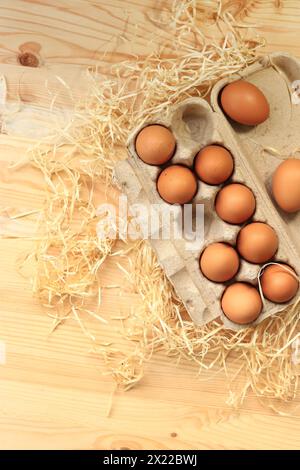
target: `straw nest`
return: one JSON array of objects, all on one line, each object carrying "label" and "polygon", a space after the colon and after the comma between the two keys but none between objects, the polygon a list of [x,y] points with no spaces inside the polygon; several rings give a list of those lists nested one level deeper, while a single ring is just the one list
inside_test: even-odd
[{"label": "straw nest", "polygon": [[[31,151],[30,160],[43,173],[47,187],[45,207],[40,225],[42,234],[35,251],[28,256],[26,261],[36,261],[36,271],[33,280],[33,290],[53,318],[53,329],[69,318],[74,317],[87,336],[94,340],[93,332],[87,330],[84,323],[87,315],[104,323],[109,321],[101,316],[101,267],[106,261],[120,255],[128,260],[127,268],[120,265],[126,278],[143,300],[123,322],[122,333],[134,346],[128,353],[111,344],[100,345],[94,342],[94,350],[104,361],[108,370],[119,386],[130,388],[142,378],[145,365],[156,351],[162,351],[176,360],[185,359],[194,362],[199,371],[208,370],[226,372],[230,385],[238,377],[245,377],[243,385],[231,390],[228,400],[233,405],[239,405],[250,388],[274,408],[274,399],[289,402],[296,396],[299,372],[291,359],[296,341],[300,337],[297,303],[283,314],[267,319],[255,328],[234,332],[226,329],[216,320],[203,327],[194,327],[146,241],[131,243],[107,239],[99,240],[96,233],[97,211],[94,193],[100,183],[109,191],[113,184],[113,164],[122,154],[129,132],[138,124],[167,110],[171,105],[191,96],[207,97],[213,84],[220,78],[241,70],[256,59],[265,42],[241,22],[250,2],[197,2],[193,0],[175,0],[169,10],[163,12],[160,18],[148,18],[161,27],[161,49],[142,59],[136,57],[111,66],[110,79],[98,80],[97,70],[89,71],[91,93],[88,99],[78,107],[73,124],[60,133],[63,143],[58,139],[54,147],[45,151],[40,144]],[[217,32],[215,41],[208,40],[201,27],[204,23]],[[236,365],[233,376],[229,372],[232,362]]]}]

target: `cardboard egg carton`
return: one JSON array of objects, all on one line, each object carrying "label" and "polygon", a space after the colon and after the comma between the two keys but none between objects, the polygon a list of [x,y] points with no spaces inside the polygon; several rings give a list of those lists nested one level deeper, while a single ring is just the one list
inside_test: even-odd
[{"label": "cardboard egg carton", "polygon": [[[156,188],[156,180],[162,168],[145,164],[136,154],[135,141],[138,134],[143,127],[150,124],[162,124],[173,132],[177,145],[171,164],[183,164],[191,168],[196,154],[207,145],[218,144],[228,149],[233,156],[235,165],[234,172],[229,182],[245,183],[252,190],[256,198],[256,211],[252,221],[266,222],[274,228],[279,238],[279,248],[274,260],[290,264],[299,274],[300,270],[300,245],[297,236],[297,223],[299,228],[299,214],[295,216],[284,215],[275,207],[270,196],[270,182],[272,174],[280,162],[277,157],[261,156],[260,145],[277,146],[287,151],[287,142],[290,148],[297,144],[297,123],[292,123],[293,137],[290,137],[290,128],[286,122],[280,126],[280,115],[284,120],[291,119],[287,75],[291,81],[296,74],[300,78],[300,67],[297,61],[282,55],[275,55],[265,58],[247,69],[242,76],[254,83],[265,93],[271,107],[271,115],[268,121],[254,128],[247,128],[229,123],[219,106],[218,95],[226,83],[225,79],[215,85],[212,95],[213,110],[205,100],[198,98],[191,98],[175,106],[159,119],[145,123],[132,133],[128,142],[129,158],[116,166],[115,175],[122,190],[127,194],[130,204],[143,203],[148,209],[152,207],[171,206],[160,198]],[[202,241],[187,250],[187,242],[184,238],[163,240],[159,236],[148,239],[157,255],[159,261],[194,322],[200,326],[220,317],[226,327],[237,330],[248,326],[234,324],[222,312],[220,301],[226,286],[237,281],[245,281],[257,285],[258,274],[261,266],[249,263],[242,259],[239,272],[234,279],[224,284],[211,282],[200,273],[199,258],[204,248],[214,242],[226,242],[234,246],[241,226],[228,224],[220,219],[214,209],[216,195],[223,185],[211,186],[199,180],[198,189],[192,204],[204,204],[204,236]],[[275,304],[266,300],[263,312],[252,325],[258,324],[265,318],[283,310],[287,304]],[[174,224],[179,223],[181,215],[180,207],[174,206]],[[300,105],[294,115],[300,126]],[[273,67],[272,62],[276,61],[276,72]],[[241,77],[233,76],[227,82]],[[161,224],[158,231],[164,228]],[[273,136],[266,136],[270,132]]]}]

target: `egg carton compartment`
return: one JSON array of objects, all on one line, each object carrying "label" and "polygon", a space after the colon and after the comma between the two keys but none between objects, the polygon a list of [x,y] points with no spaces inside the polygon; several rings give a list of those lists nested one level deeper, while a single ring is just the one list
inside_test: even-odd
[{"label": "egg carton compartment", "polygon": [[[179,223],[180,207],[171,206],[162,199],[157,192],[156,181],[161,169],[170,164],[181,164],[192,168],[195,155],[207,145],[218,144],[228,149],[234,158],[234,173],[225,185],[232,182],[244,184],[252,190],[256,199],[256,211],[251,221],[266,222],[276,230],[279,238],[279,247],[275,260],[291,265],[298,273],[300,267],[294,263],[296,252],[290,242],[290,238],[281,219],[268,196],[263,180],[259,178],[255,169],[249,162],[250,154],[239,140],[223,115],[213,111],[207,102],[199,98],[191,98],[170,109],[166,117],[161,116],[159,120],[150,121],[135,129],[128,141],[129,158],[115,166],[115,175],[121,189],[127,194],[130,204],[146,201],[149,206],[175,208],[174,224]],[[226,327],[237,330],[247,326],[234,323],[227,319],[221,309],[220,301],[226,286],[235,281],[244,281],[256,285],[260,266],[249,263],[241,259],[240,269],[236,277],[227,283],[213,283],[202,274],[199,265],[199,259],[204,248],[214,242],[226,242],[234,247],[241,226],[228,224],[219,218],[214,208],[216,196],[223,185],[211,186],[199,180],[197,192],[192,202],[193,205],[204,204],[204,238],[192,249],[187,249],[187,240],[183,238],[163,240],[159,238],[149,240],[156,253],[160,263],[195,323],[201,325],[219,317]],[[157,167],[145,164],[137,155],[135,147],[136,137],[143,128],[152,124],[160,124],[172,130],[176,140],[175,154],[167,165]],[[260,323],[263,319],[282,310],[283,306],[266,301],[266,307],[253,325]],[[164,229],[161,221],[159,230]],[[178,218],[175,217],[178,209]]]},{"label": "egg carton compartment", "polygon": [[[262,182],[269,197],[273,202],[272,215],[275,225],[279,215],[284,229],[284,235],[287,235],[294,253],[297,253],[297,258],[293,260],[299,274],[300,239],[299,235],[300,221],[300,212],[292,214],[286,213],[279,208],[273,198],[271,190],[272,175],[283,160],[290,157],[300,158],[300,92],[300,61],[286,53],[277,52],[264,57],[240,73],[221,80],[213,88],[211,95],[211,103],[214,110],[224,118],[240,143],[257,178]],[[239,79],[244,79],[258,87],[265,94],[270,106],[270,116],[265,122],[253,127],[246,126],[238,124],[226,117],[220,105],[219,97],[222,89],[229,83]]]}]

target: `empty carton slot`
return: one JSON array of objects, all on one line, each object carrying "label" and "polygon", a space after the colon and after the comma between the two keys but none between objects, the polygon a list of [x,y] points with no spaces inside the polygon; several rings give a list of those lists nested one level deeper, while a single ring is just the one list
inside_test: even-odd
[{"label": "empty carton slot", "polygon": [[283,53],[276,54],[276,53],[272,55],[272,64],[274,64],[283,74],[286,78],[287,82],[291,83],[295,81],[299,81],[300,75],[300,65],[297,61],[291,60],[291,57],[287,54],[281,54]]},{"label": "empty carton slot", "polygon": [[213,120],[211,116],[212,112],[201,106],[193,104],[187,104],[182,110],[182,121],[187,129],[189,134],[189,138],[191,138],[195,141],[201,143],[205,141],[207,135],[212,134],[213,130]]}]

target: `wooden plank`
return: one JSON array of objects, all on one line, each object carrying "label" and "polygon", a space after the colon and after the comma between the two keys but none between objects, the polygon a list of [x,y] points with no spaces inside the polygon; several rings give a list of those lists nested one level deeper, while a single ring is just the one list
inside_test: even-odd
[{"label": "wooden plank", "polygon": [[[195,366],[185,362],[177,365],[160,353],[147,365],[145,378],[136,388],[126,393],[118,392],[114,395],[111,415],[106,416],[114,386],[110,376],[102,375],[102,365],[99,359],[89,352],[90,344],[75,321],[70,320],[49,337],[51,322],[36,299],[32,297],[30,283],[16,271],[16,258],[33,249],[32,240],[1,240],[0,245],[0,349],[6,348],[6,362],[0,365],[0,449],[38,448],[59,449],[232,449],[300,448],[300,423],[299,400],[284,409],[292,416],[276,416],[250,393],[239,413],[225,404],[228,392],[226,381],[222,373],[209,380],[209,373],[200,380]],[[26,165],[11,169],[11,163],[21,162],[26,151],[48,119],[49,107],[56,95],[56,109],[67,108],[72,116],[73,99],[85,92],[84,68],[101,60],[103,68],[133,53],[145,55],[159,43],[160,28],[149,20],[149,15],[157,16],[167,2],[151,0],[98,0],[91,2],[76,0],[14,0],[10,2],[0,2],[0,73],[7,80],[9,102],[14,103],[21,97],[21,109],[10,119],[10,135],[0,135],[0,210],[8,208],[16,213],[41,208],[43,203],[43,182],[37,171]],[[300,57],[300,8],[297,0],[284,0],[281,8],[276,10],[274,0],[250,2],[245,19],[248,24],[256,23],[268,42],[266,50],[284,50]],[[101,314],[108,319],[120,312],[124,313],[140,301],[137,295],[127,290],[123,274],[110,262],[105,265],[101,277],[103,284],[122,284],[122,297],[117,289],[104,291]],[[119,321],[111,321],[108,327],[89,319],[85,319],[88,327],[93,328],[101,341],[112,341],[125,349],[131,346],[120,338],[119,331],[122,326]],[[34,218],[29,223],[21,219],[17,225],[0,224],[0,233],[31,231]],[[19,54],[26,52],[34,53],[40,61],[38,69],[19,65]],[[241,2],[232,2],[237,20],[241,16],[235,9]],[[117,33],[126,39],[112,40]],[[213,30],[208,27],[207,32],[213,36]]]},{"label": "wooden plank", "polygon": [[[36,53],[47,68],[64,64],[91,65],[103,57],[103,53],[114,52],[105,58],[109,61],[115,61],[128,57],[131,53],[144,55],[152,51],[160,42],[161,27],[148,18],[158,18],[162,9],[166,9],[173,2],[169,0],[127,0],[124,6],[124,0],[97,0],[93,2],[82,0],[49,0],[45,1],[33,0],[13,0],[13,2],[0,2],[0,34],[1,46],[0,62],[7,64],[17,64],[19,54],[25,51]],[[267,41],[267,50],[288,50],[295,54],[299,53],[299,6],[296,0],[282,0],[282,8],[274,9],[279,0],[269,0],[264,2],[252,1],[243,15],[246,23],[256,25],[258,32],[263,34]],[[237,2],[237,6],[232,8],[240,19],[239,11],[243,3]],[[124,36],[127,41],[113,39],[119,35]],[[153,42],[149,43],[149,36]]]}]

